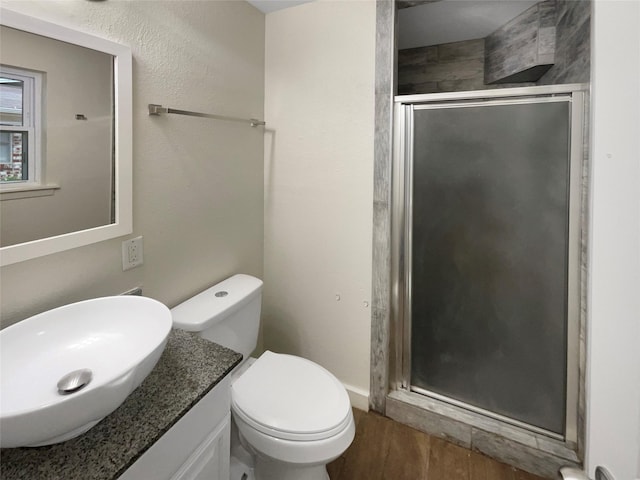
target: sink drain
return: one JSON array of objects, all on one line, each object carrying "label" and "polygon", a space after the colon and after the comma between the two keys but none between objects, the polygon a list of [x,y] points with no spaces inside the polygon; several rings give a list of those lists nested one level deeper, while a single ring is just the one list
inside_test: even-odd
[{"label": "sink drain", "polygon": [[57,384],[58,393],[62,395],[72,394],[82,389],[92,381],[92,371],[89,369],[80,369],[71,372],[62,377]]}]

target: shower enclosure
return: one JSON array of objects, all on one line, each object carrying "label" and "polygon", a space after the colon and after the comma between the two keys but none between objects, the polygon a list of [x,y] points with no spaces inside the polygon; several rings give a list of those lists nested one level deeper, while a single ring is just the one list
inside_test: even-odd
[{"label": "shower enclosure", "polygon": [[577,436],[579,311],[580,297],[580,234],[584,85],[487,90],[474,92],[401,96],[396,98],[393,221],[393,256],[396,338],[396,388],[438,400],[560,440],[575,441]]}]

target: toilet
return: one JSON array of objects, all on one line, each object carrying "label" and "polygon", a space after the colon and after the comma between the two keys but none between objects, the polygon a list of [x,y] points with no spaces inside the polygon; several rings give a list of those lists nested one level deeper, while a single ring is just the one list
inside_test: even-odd
[{"label": "toilet", "polygon": [[276,480],[329,480],[325,465],[341,455],[352,442],[356,430],[348,395],[343,385],[327,370],[309,360],[300,357],[266,351],[258,359],[249,358],[257,343],[261,306],[262,280],[248,275],[237,274],[213,286],[172,309],[173,327],[197,333],[202,337],[243,354],[243,360],[231,374],[231,400],[232,422],[231,447],[231,480]]}]

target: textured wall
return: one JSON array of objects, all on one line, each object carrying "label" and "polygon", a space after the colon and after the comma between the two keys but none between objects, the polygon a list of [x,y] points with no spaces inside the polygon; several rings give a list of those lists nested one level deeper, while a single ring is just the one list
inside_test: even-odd
[{"label": "textured wall", "polygon": [[265,114],[270,129],[265,138],[265,248],[264,347],[272,350],[302,355],[324,366],[348,386],[356,405],[366,409],[369,381],[370,315],[371,269],[374,104],[375,1],[328,1],[321,0],[268,14],[266,18]]},{"label": "textured wall", "polygon": [[141,284],[145,294],[172,306],[237,271],[262,276],[263,200],[263,132],[240,124],[177,116],[148,117],[147,103],[159,103],[179,108],[233,115],[262,117],[264,104],[264,15],[245,2],[227,1],[164,1],[90,2],[79,0],[3,1],[3,6],[132,46],[133,56],[133,202],[134,235],[144,235],[144,266],[122,273],[120,238],[1,268],[1,304],[2,324],[6,325],[46,309],[77,300],[119,293]]}]

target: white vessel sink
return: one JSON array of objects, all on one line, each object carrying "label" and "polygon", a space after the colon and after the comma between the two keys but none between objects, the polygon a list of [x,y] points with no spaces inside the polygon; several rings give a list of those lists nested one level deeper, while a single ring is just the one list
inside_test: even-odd
[{"label": "white vessel sink", "polygon": [[[47,445],[71,439],[85,432],[118,407],[152,370],[164,349],[172,323],[171,313],[165,305],[153,299],[135,296],[115,296],[94,299],[68,305],[36,315],[0,331],[0,446],[4,448]],[[92,378],[86,385],[80,386],[72,380],[59,385],[60,379],[77,370],[90,370],[82,376]]]}]

